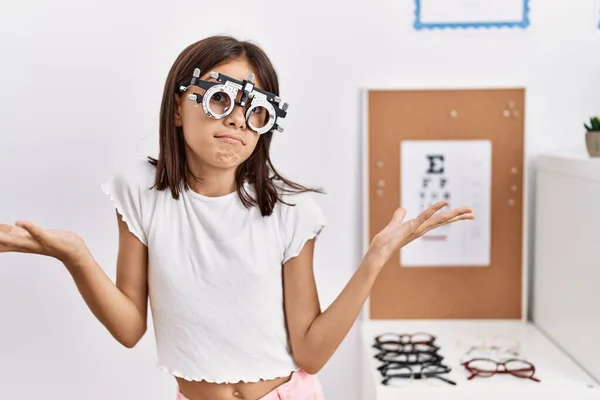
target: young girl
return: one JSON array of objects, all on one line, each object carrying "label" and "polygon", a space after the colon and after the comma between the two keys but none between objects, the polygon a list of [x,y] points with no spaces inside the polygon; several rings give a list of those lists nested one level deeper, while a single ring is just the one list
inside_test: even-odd
[{"label": "young girl", "polygon": [[446,203],[438,203],[414,219],[404,222],[405,211],[399,208],[383,231],[375,235],[354,276],[326,311],[320,309],[313,273],[313,243],[326,222],[309,189],[283,178],[270,163],[269,147],[287,108],[280,100],[277,75],[266,54],[256,45],[225,36],[214,36],[188,46],[175,61],[167,77],[160,114],[160,151],[158,159],[134,162],[102,186],[116,208],[119,236],[116,285],[106,276],[80,237],[70,232],[44,229],[28,221],[17,221],[15,225],[0,225],[0,252],[33,253],[57,258],[68,269],[89,308],[120,344],[132,348],[146,332],[147,302],[151,304],[159,367],[176,378],[178,386],[177,399],[198,400],[279,399],[296,400],[324,398],[315,374],[325,365],[353,325],[382,267],[396,250],[434,228],[460,220],[475,218],[468,207],[442,211]]}]

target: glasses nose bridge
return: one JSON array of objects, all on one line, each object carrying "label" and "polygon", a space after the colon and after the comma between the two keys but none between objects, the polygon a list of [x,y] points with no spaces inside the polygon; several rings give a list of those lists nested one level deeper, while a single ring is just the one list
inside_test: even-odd
[{"label": "glasses nose bridge", "polygon": [[233,104],[231,105],[232,109],[231,112],[232,114],[236,112],[241,112],[241,116],[247,124],[246,118],[247,120],[247,115],[246,115],[251,103],[251,98],[247,97],[244,104],[241,103],[243,99],[244,93],[242,89],[234,90],[232,94]]}]

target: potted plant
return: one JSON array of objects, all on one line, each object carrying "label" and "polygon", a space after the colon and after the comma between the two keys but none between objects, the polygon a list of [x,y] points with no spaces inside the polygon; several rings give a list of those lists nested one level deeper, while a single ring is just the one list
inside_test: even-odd
[{"label": "potted plant", "polygon": [[586,145],[588,153],[591,157],[600,157],[600,117],[596,116],[591,118],[589,124],[584,124],[587,131],[586,134]]}]

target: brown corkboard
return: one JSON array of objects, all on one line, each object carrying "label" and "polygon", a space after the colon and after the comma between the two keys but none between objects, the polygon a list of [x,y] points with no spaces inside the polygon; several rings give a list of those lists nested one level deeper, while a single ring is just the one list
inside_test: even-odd
[{"label": "brown corkboard", "polygon": [[[522,252],[524,125],[524,89],[469,89],[465,90],[368,90],[365,95],[365,114],[367,169],[367,235],[369,240],[387,224],[395,209],[401,204],[400,181],[401,177],[400,146],[401,140],[453,140],[486,139],[492,142],[492,165],[490,266],[484,267],[457,266],[447,267],[401,267],[399,251],[395,253],[384,267],[373,287],[369,301],[370,319],[479,319],[522,318]],[[382,178],[386,182],[385,195],[377,195],[378,183]]]}]

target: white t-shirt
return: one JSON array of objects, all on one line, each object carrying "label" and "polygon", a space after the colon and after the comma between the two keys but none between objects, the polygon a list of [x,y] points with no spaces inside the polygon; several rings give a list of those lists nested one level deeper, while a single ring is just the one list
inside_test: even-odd
[{"label": "white t-shirt", "polygon": [[[257,206],[246,209],[236,192],[218,197],[207,197],[190,190],[181,190],[179,201],[173,198],[169,189],[162,191],[150,188],[154,185],[155,167],[144,160],[120,171],[109,181],[100,186],[109,195],[131,232],[148,247],[148,279],[150,304],[155,333],[159,367],[170,374],[190,380],[203,380],[214,382],[254,381],[286,376],[298,368],[291,354],[284,313],[282,263],[299,254],[306,241],[317,236],[325,224],[325,218],[310,193],[284,194],[285,201],[296,206],[290,206],[277,202],[272,215],[263,218]],[[247,183],[248,193],[253,194],[253,187]]]}]

